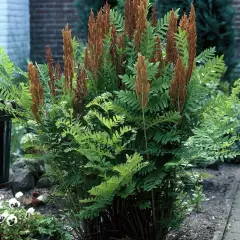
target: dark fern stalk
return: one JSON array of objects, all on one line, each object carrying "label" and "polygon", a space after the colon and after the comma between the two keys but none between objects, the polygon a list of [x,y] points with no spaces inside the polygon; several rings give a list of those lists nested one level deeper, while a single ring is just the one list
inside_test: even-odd
[{"label": "dark fern stalk", "polygon": [[[144,57],[140,55],[138,58],[137,64],[136,66],[137,70],[136,83],[136,91],[138,98],[140,102],[142,113],[143,130],[144,134],[145,150],[146,152],[148,148],[147,132],[146,131],[145,112],[145,107],[147,107],[149,94],[150,88],[150,84],[148,83],[147,74],[147,68]],[[156,221],[155,210],[154,190],[152,188],[151,193],[152,203],[153,223],[153,233],[155,234]],[[147,152],[147,160],[150,162],[149,154]]]}]

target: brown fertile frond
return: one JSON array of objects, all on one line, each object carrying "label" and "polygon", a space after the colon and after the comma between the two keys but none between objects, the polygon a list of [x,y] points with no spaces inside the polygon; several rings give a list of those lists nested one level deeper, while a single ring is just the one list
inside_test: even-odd
[{"label": "brown fertile frond", "polygon": [[110,22],[110,5],[107,3],[106,3],[103,9],[103,19],[104,17],[103,24],[103,34],[104,32],[103,39],[108,32],[109,32],[110,26],[111,25]]},{"label": "brown fertile frond", "polygon": [[191,5],[191,9],[189,17],[189,21],[187,31],[188,49],[189,54],[188,63],[188,67],[186,76],[186,80],[187,82],[190,80],[193,70],[195,67],[196,48],[197,46],[197,35],[195,17],[195,10],[193,4]]},{"label": "brown fertile frond", "polygon": [[162,53],[161,40],[159,36],[157,36],[156,39],[156,45],[155,58],[155,62],[162,62],[163,64],[163,57]]},{"label": "brown fertile frond", "polygon": [[96,20],[96,25],[98,29],[99,38],[104,39],[105,35],[109,30],[110,26],[110,7],[107,3],[102,10],[101,8],[101,10],[98,13]]},{"label": "brown fertile frond", "polygon": [[95,19],[94,14],[91,8],[88,24],[88,40],[93,38],[95,33]]},{"label": "brown fertile frond", "polygon": [[[120,55],[117,50],[118,49],[123,49],[124,47],[124,37],[123,35],[119,36],[115,25],[112,25],[111,30],[111,43],[110,52],[113,65],[116,67],[116,75],[118,76],[123,74],[124,72],[123,62],[124,60],[124,54]],[[121,87],[121,83],[120,78],[118,78],[119,80],[118,86]]]},{"label": "brown fertile frond", "polygon": [[124,22],[124,31],[130,39],[131,37],[132,39],[131,33],[132,35],[132,28],[133,26],[131,24],[132,17],[131,13],[132,5],[132,0],[126,0],[124,10],[125,21]]},{"label": "brown fertile frond", "polygon": [[117,51],[116,46],[117,48],[117,43],[118,37],[116,27],[115,25],[112,25],[111,30],[111,42],[110,53],[112,58],[112,62],[115,64],[116,64],[117,58]]},{"label": "brown fertile frond", "polygon": [[86,71],[80,66],[78,66],[77,84],[76,86],[75,97],[75,102],[82,102],[83,98],[87,96],[87,86],[86,82],[87,76]]},{"label": "brown fertile frond", "polygon": [[137,22],[136,29],[134,35],[135,46],[137,51],[139,51],[140,45],[144,31],[145,32],[147,28],[147,23],[146,8],[147,4],[146,0],[142,0],[139,7],[138,6],[138,11]]},{"label": "brown fertile frond", "polygon": [[65,92],[68,90],[72,91],[72,82],[74,75],[74,56],[72,43],[71,30],[70,31],[68,25],[66,25],[65,29],[62,30],[63,42],[63,49],[64,55],[63,53],[64,67],[64,77],[65,75],[64,84],[64,88]]},{"label": "brown fertile frond", "polygon": [[48,67],[48,71],[49,79],[50,79],[48,83],[52,96],[56,96],[55,85],[55,80],[56,80],[54,75],[53,62],[51,50],[50,46],[48,45],[46,48],[46,59]]},{"label": "brown fertile frond", "polygon": [[82,115],[84,110],[84,97],[88,96],[87,95],[87,83],[86,85],[87,76],[86,72],[79,64],[78,68],[77,83],[75,91],[75,95],[73,101],[73,105],[75,110],[78,114]]},{"label": "brown fertile frond", "polygon": [[191,6],[189,18],[189,22],[193,24],[195,24],[195,17],[196,19],[195,9],[193,4],[191,4]]},{"label": "brown fertile frond", "polygon": [[94,76],[97,77],[97,71],[99,70],[100,64],[100,60],[102,56],[103,52],[103,47],[104,39],[107,33],[109,32],[110,28],[110,6],[111,5],[107,4],[99,11],[95,21],[94,13],[91,11],[88,24],[88,43],[85,52],[85,56],[84,60],[85,64],[85,68],[93,73]]},{"label": "brown fertile frond", "polygon": [[166,62],[171,62],[175,64],[178,56],[177,48],[176,44],[175,35],[177,32],[177,20],[178,20],[176,16],[175,15],[174,11],[172,10],[170,15],[169,24],[167,35],[166,52]]},{"label": "brown fertile frond", "polygon": [[44,91],[42,86],[38,75],[38,71],[36,67],[30,62],[28,65],[28,79],[30,86],[30,91],[32,98],[32,111],[35,118],[38,123],[40,120],[39,115],[39,111],[43,105],[44,103]]},{"label": "brown fertile frond", "polygon": [[180,56],[178,56],[174,71],[174,79],[171,83],[170,91],[170,95],[173,101],[174,106],[176,110],[182,112],[184,105],[186,97],[186,91],[185,72],[184,65],[182,61]]},{"label": "brown fertile frond", "polygon": [[31,84],[35,82],[35,67],[31,61],[28,65],[28,78],[29,84],[31,87]]},{"label": "brown fertile frond", "polygon": [[141,54],[138,58],[136,66],[136,72],[137,70],[136,79],[135,88],[137,96],[139,102],[142,107],[143,108],[147,107],[148,103],[148,99],[150,90],[150,85],[147,79],[147,67],[145,61],[145,56],[144,58]]},{"label": "brown fertile frond", "polygon": [[157,18],[156,3],[155,3],[154,7],[152,9],[152,26],[155,27],[157,26],[158,18]]},{"label": "brown fertile frond", "polygon": [[184,12],[184,14],[181,19],[179,25],[182,30],[187,31],[189,21],[187,16]]},{"label": "brown fertile frond", "polygon": [[62,72],[61,71],[61,66],[59,62],[57,62],[56,67],[56,71],[55,75],[57,80],[61,79]]},{"label": "brown fertile frond", "polygon": [[88,45],[87,45],[84,50],[84,65],[85,69],[90,70],[91,68],[90,60],[88,52]]},{"label": "brown fertile frond", "polygon": [[155,51],[153,52],[153,56],[150,60],[150,62],[155,63],[159,62],[158,71],[157,75],[156,76],[158,79],[161,75],[162,69],[163,69],[165,64],[164,61],[162,53],[161,41],[159,36],[156,37]]},{"label": "brown fertile frond", "polygon": [[125,18],[124,25],[124,31],[129,38],[132,39],[134,35],[135,30],[137,25],[138,13],[138,8],[140,4],[141,1],[146,1],[144,0],[126,0],[125,5],[124,14]]}]

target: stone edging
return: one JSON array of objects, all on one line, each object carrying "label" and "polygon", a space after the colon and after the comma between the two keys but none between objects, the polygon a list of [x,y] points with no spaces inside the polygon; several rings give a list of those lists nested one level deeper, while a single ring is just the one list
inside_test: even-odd
[{"label": "stone edging", "polygon": [[240,185],[240,179],[238,179],[238,180],[235,184],[235,186],[231,189],[233,190],[229,193],[229,197],[226,200],[227,216],[225,224],[223,226],[222,225],[220,230],[216,231],[215,232],[213,237],[212,240],[223,240],[226,232],[229,221],[231,214],[231,212],[233,205],[238,189]]}]

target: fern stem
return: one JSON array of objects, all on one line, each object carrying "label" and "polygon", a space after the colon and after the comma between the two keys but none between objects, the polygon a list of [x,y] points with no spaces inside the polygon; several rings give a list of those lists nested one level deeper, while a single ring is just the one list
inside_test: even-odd
[{"label": "fern stem", "polygon": [[[143,107],[142,106],[142,110],[143,124],[144,135],[145,147],[146,152],[147,150],[148,145],[147,142],[146,125],[145,120],[145,115]],[[147,158],[149,161],[149,156],[147,152]]]},{"label": "fern stem", "polygon": [[[154,194],[153,189],[151,190],[152,206],[153,222],[153,231],[155,234],[156,220],[155,211],[155,207]],[[143,124],[144,135],[145,147],[146,152],[147,150],[148,145],[147,138],[146,128],[145,117],[145,113],[144,111],[143,104],[142,105],[141,103],[142,108],[142,112]],[[147,152],[147,158],[149,162],[149,155]],[[143,103],[143,95],[142,94],[142,104]]]}]

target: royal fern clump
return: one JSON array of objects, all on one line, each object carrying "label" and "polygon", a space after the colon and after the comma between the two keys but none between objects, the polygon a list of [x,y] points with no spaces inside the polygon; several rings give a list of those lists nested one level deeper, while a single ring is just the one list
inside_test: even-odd
[{"label": "royal fern clump", "polygon": [[233,158],[239,153],[230,150],[239,138],[235,131],[239,125],[238,115],[240,86],[237,82],[230,97],[218,91],[219,82],[226,69],[222,56],[215,57],[215,48],[207,49],[196,57],[196,45],[197,41],[194,6],[192,4],[190,13],[181,17],[179,22],[178,11],[171,11],[163,19],[157,20],[155,7],[149,22],[147,16],[151,6],[147,0],[127,0],[124,9],[124,16],[112,9],[106,4],[96,16],[91,11],[88,26],[88,40],[83,57],[76,57],[77,45],[67,25],[63,31],[64,55],[64,72],[61,71],[61,66],[52,59],[50,46],[46,48],[46,65],[28,64],[28,85],[21,88],[9,83],[8,89],[1,81],[2,95],[10,100],[13,92],[18,96],[29,96],[28,89],[33,103],[28,105],[19,104],[29,119],[35,119],[30,124],[34,137],[34,143],[52,169],[52,174],[59,184],[58,192],[64,196],[66,213],[71,222],[76,235],[80,239],[163,239],[170,229],[178,226],[193,201],[194,186],[185,183],[189,173],[185,169],[193,163],[199,162],[208,164],[220,159]]}]

